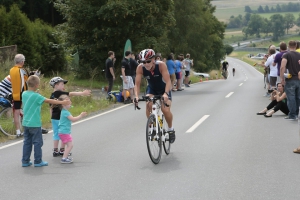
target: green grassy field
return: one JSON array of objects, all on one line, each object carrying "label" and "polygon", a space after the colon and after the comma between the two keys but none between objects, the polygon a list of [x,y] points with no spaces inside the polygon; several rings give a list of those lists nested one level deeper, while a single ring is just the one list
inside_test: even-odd
[{"label": "green grassy field", "polygon": [[[275,8],[277,4],[288,4],[289,2],[298,3],[300,2],[296,0],[254,0],[250,1],[238,0],[223,0],[221,1],[215,0],[211,2],[213,3],[212,4],[216,6],[216,12],[213,14],[221,21],[228,21],[228,20],[232,15],[236,17],[240,14],[244,17],[245,13],[244,10],[247,5],[253,10],[257,10],[260,4],[264,8],[266,4],[267,5],[268,5],[270,9],[272,6]],[[270,13],[266,14],[260,14],[265,17],[269,17],[273,14],[276,14],[274,13]],[[292,14],[294,14],[297,19],[298,17],[299,12],[295,13]],[[280,14],[284,15],[285,13],[284,12],[280,13]]]}]

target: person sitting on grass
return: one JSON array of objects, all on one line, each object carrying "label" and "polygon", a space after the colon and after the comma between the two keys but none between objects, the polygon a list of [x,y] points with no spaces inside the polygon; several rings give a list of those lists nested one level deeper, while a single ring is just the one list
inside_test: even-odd
[{"label": "person sitting on grass", "polygon": [[289,111],[287,104],[286,94],[284,91],[284,85],[281,83],[277,83],[277,90],[274,90],[271,95],[271,97],[270,97],[272,101],[271,102],[268,106],[258,113],[256,114],[259,115],[263,115],[266,117],[272,117],[273,114],[279,110],[281,110],[284,114],[288,115]]}]

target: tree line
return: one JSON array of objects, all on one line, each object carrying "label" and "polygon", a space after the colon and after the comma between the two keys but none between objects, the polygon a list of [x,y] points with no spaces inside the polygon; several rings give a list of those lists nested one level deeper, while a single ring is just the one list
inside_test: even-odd
[{"label": "tree line", "polygon": [[245,6],[245,12],[250,13],[264,13],[287,12],[299,12],[300,10],[300,3],[296,3],[290,2],[287,4],[280,4],[282,5],[277,4],[276,7],[273,7],[272,5],[271,9],[268,5],[265,5],[264,7],[260,5],[257,10],[252,10],[249,5]]},{"label": "tree line", "polygon": [[[91,69],[101,71],[104,67],[104,63],[110,50],[115,51],[117,58],[116,67],[120,67],[120,63],[123,55],[124,45],[127,39],[132,40],[133,50],[136,54],[144,48],[152,48],[166,57],[170,53],[181,54],[190,53],[194,60],[196,70],[203,71],[208,71],[219,67],[220,60],[225,54],[223,43],[225,24],[221,22],[213,15],[215,9],[210,0],[196,0],[188,3],[184,0],[155,0],[151,1],[145,0],[63,0],[43,0],[35,1],[31,0],[21,1],[0,0],[7,3],[1,9],[3,15],[16,12],[22,20],[5,20],[13,26],[0,28],[7,31],[0,41],[5,41],[5,45],[17,44],[19,52],[23,52],[26,57],[31,56],[30,60],[41,61],[29,64],[37,66],[45,62],[44,50],[56,50],[60,56],[59,62],[52,62],[53,70],[60,69],[65,71],[67,62],[67,55],[79,52],[79,65],[75,69],[79,77],[89,77]],[[52,24],[48,17],[61,17],[61,23],[57,24],[52,29],[47,23]],[[17,31],[13,23],[26,27],[31,36],[26,38],[24,31]],[[34,12],[37,7],[48,11],[46,17]],[[18,39],[10,40],[12,32],[18,32]],[[19,9],[27,9],[24,15]],[[11,2],[18,4],[10,8]],[[38,47],[40,43],[44,44],[44,48]],[[41,32],[48,33],[37,36]],[[54,9],[53,14],[48,10]],[[41,19],[46,19],[45,24]],[[56,57],[52,55],[51,59]]]},{"label": "tree line", "polygon": [[4,7],[8,10],[9,10],[10,6],[14,4],[24,13],[26,14],[28,18],[32,21],[39,19],[53,26],[64,22],[62,15],[54,8],[54,5],[52,0],[0,0],[0,5]]},{"label": "tree line", "polygon": [[228,24],[227,23],[227,28],[242,28],[244,35],[246,40],[249,35],[256,35],[256,37],[261,37],[262,32],[263,33],[267,35],[270,33],[273,35],[273,40],[277,41],[280,37],[284,35],[286,31],[287,35],[290,28],[291,29],[295,25],[300,26],[300,13],[298,18],[296,20],[293,14],[287,13],[284,16],[280,14],[274,14],[269,18],[271,19],[265,18],[264,18],[258,14],[256,14],[246,13],[244,16],[240,15],[236,17],[232,16],[231,17]]}]

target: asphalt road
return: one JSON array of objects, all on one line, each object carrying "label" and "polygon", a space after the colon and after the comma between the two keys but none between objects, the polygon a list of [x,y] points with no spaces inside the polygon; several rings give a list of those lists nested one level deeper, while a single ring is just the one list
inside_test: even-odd
[{"label": "asphalt road", "polygon": [[[296,121],[286,121],[280,111],[271,118],[255,115],[271,101],[264,97],[263,76],[251,66],[235,59],[228,58],[230,69],[234,66],[236,70],[235,78],[231,73],[227,80],[221,80],[207,81],[195,84],[181,92],[173,92],[173,100],[172,111],[174,115],[174,125],[177,139],[171,148],[171,153],[167,156],[163,153],[161,161],[157,166],[153,164],[148,155],[145,138],[145,103],[141,103],[142,110],[134,112],[133,105],[127,105],[73,125],[72,131],[74,142],[73,156],[74,164],[60,164],[60,158],[52,158],[52,138],[50,134],[44,136],[43,159],[49,162],[49,166],[41,168],[28,167],[21,168],[22,142],[8,146],[4,144],[0,145],[0,199],[44,199],[48,200],[59,199],[128,199],[132,200],[149,199],[206,199],[210,200],[223,199],[233,200],[276,199],[280,200],[285,199],[291,200],[300,198],[300,174],[298,170],[300,163],[300,155],[291,152],[299,145],[299,129]],[[200,119],[202,123],[198,126],[194,126]]]}]

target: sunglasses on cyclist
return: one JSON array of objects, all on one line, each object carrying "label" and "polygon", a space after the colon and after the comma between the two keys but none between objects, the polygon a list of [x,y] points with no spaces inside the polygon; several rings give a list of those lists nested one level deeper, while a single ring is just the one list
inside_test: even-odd
[{"label": "sunglasses on cyclist", "polygon": [[143,64],[149,63],[153,60],[148,60],[146,61],[142,61]]}]

